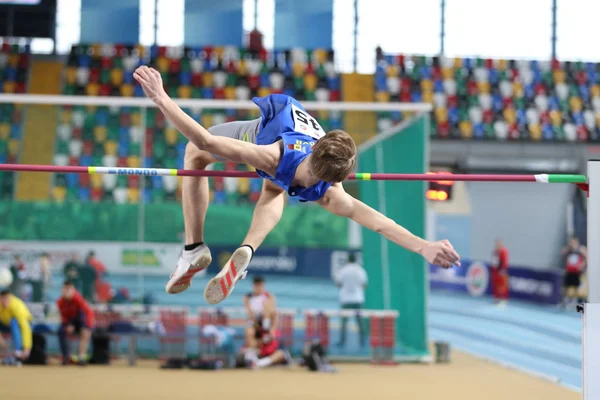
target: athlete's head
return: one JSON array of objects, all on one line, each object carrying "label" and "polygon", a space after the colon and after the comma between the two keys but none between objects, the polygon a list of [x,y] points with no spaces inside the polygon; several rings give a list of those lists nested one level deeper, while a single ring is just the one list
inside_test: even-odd
[{"label": "athlete's head", "polygon": [[264,278],[261,276],[255,276],[253,279],[253,293],[257,295],[263,294],[265,291],[264,282]]},{"label": "athlete's head", "polygon": [[75,293],[75,287],[73,282],[69,280],[66,280],[63,285],[61,294],[63,298],[67,300],[71,300],[73,297]]},{"label": "athlete's head", "polygon": [[310,170],[313,176],[322,181],[329,182],[343,182],[355,169],[357,148],[351,136],[346,132],[342,130],[332,130],[316,142],[312,149],[312,153],[310,157]]}]

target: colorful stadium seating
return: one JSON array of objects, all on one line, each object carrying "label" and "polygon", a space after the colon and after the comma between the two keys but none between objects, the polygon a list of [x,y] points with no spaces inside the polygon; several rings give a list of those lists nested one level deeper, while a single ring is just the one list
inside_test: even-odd
[{"label": "colorful stadium seating", "polygon": [[[72,48],[65,70],[65,95],[144,96],[140,86],[133,80],[133,72],[138,65],[150,63],[161,72],[166,89],[172,97],[210,99],[248,100],[255,96],[265,96],[271,93],[284,93],[304,100],[336,101],[340,99],[340,78],[335,72],[332,61],[333,53],[322,50],[308,51],[299,49],[269,53],[255,53],[232,47],[208,47],[199,49],[110,45],[79,45]],[[92,165],[142,167],[182,168],[186,141],[154,107],[144,110],[128,107],[80,107],[63,107],[59,125],[54,162],[59,165]],[[56,174],[54,183],[53,196],[55,200],[74,199],[79,201],[156,202],[179,200],[181,193],[181,180],[174,177],[145,177],[143,190],[138,177],[91,177]],[[211,178],[211,201],[223,204],[254,202],[258,199],[262,184],[260,179],[247,180],[231,178]],[[243,110],[206,109],[185,111],[206,127],[225,122],[259,117],[258,110]],[[325,130],[341,127],[341,113],[316,112],[316,116]],[[214,169],[248,169],[232,163],[218,163]]]},{"label": "colorful stadium seating", "polygon": [[[9,45],[8,43],[3,43],[0,48],[0,92],[5,93],[16,93],[21,94],[26,92],[26,84],[30,60],[30,52],[28,46]],[[21,105],[11,104],[0,104],[0,163],[16,163],[18,160],[21,143],[23,119],[23,110]],[[0,198],[11,199],[13,195],[14,183],[14,173],[10,172],[0,172]]]},{"label": "colorful stadium seating", "polygon": [[[592,63],[551,61],[547,62],[480,59],[463,59],[401,56],[386,56],[378,63],[375,75],[376,96],[379,101],[426,102],[434,105],[432,136],[439,138],[482,139],[528,141],[598,141],[600,137],[600,64]],[[381,113],[378,125],[382,130],[402,118],[400,113]]]}]

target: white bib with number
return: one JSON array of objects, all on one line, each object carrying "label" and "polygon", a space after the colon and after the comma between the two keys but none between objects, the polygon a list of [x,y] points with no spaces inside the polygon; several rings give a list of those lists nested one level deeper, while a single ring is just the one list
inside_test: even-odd
[{"label": "white bib with number", "polygon": [[324,136],[325,133],[317,121],[305,111],[292,104],[292,113],[294,121],[294,131],[307,135],[317,140]]}]

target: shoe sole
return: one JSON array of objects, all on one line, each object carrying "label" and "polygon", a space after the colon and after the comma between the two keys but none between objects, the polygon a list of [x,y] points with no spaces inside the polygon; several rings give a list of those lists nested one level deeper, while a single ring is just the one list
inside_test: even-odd
[{"label": "shoe sole", "polygon": [[244,251],[239,251],[242,249],[237,249],[233,254],[228,262],[219,273],[214,278],[210,280],[206,287],[204,294],[205,300],[211,304],[216,304],[222,301],[230,295],[234,288],[238,280],[242,278],[249,264],[251,255]]},{"label": "shoe sole", "polygon": [[187,272],[180,277],[176,279],[172,276],[167,283],[165,289],[167,293],[172,294],[177,294],[182,292],[188,289],[191,285],[191,281],[195,274],[205,269],[210,265],[212,261],[212,257],[210,253],[203,255],[197,260],[195,264],[191,265]]}]

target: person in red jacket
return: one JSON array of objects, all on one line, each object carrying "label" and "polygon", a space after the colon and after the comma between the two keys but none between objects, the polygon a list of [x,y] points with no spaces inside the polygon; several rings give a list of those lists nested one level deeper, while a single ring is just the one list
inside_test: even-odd
[{"label": "person in red jacket", "polygon": [[492,256],[491,269],[491,273],[493,293],[495,301],[498,305],[503,305],[507,303],[509,292],[509,278],[508,274],[509,258],[509,254],[507,249],[504,245],[502,241],[498,239],[496,242],[495,248]]},{"label": "person in red jacket", "polygon": [[60,346],[63,359],[63,365],[69,364],[70,360],[68,342],[68,335],[79,334],[80,338],[79,352],[77,361],[79,365],[86,365],[86,355],[95,321],[94,313],[90,306],[75,288],[73,282],[66,280],[63,285],[61,297],[57,300],[57,304],[61,318],[61,325],[58,332]]}]

